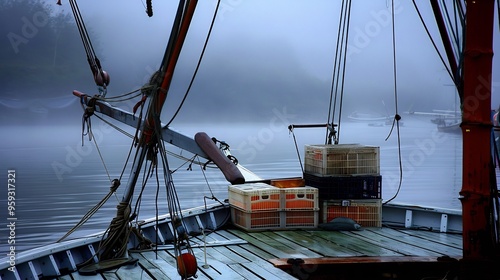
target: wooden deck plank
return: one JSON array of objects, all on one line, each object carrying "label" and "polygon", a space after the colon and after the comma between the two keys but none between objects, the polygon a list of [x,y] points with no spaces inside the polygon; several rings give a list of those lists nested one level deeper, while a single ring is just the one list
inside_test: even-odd
[{"label": "wooden deck plank", "polygon": [[79,272],[75,272],[71,274],[71,278],[75,280],[101,280],[105,279],[99,274],[95,275],[86,275],[84,276],[78,273]]},{"label": "wooden deck plank", "polygon": [[382,229],[366,229],[368,230],[385,236],[404,243],[433,252],[437,255],[441,255],[456,256],[462,255],[462,250],[450,246],[435,242],[431,242],[427,239],[422,238],[418,235],[418,231],[414,231],[412,235],[394,229],[388,228]]},{"label": "wooden deck plank", "polygon": [[[205,241],[208,243],[224,242],[228,241],[228,239],[220,235],[215,232],[214,232],[205,236]],[[203,246],[204,242],[204,236],[202,235],[194,237],[193,236],[190,240],[190,242],[192,246],[195,244],[201,246]]]},{"label": "wooden deck plank", "polygon": [[[284,245],[285,246],[292,249],[293,251],[306,256],[310,258],[323,256],[314,251],[309,249],[309,247],[297,246],[297,243],[292,242],[287,238],[282,236],[283,231],[277,231],[275,232],[263,232],[258,235],[259,239],[263,239],[267,241],[270,245],[274,246],[278,246],[282,249]],[[264,235],[267,238],[263,238]],[[293,257],[295,256],[290,256]]]},{"label": "wooden deck plank", "polygon": [[[206,247],[207,258],[212,259],[214,259],[218,261],[226,264],[238,262],[229,256],[224,254],[220,252],[220,251],[213,247],[208,247],[207,249]],[[201,248],[194,248],[193,250],[198,258],[199,255],[202,260],[204,256],[204,250]]]},{"label": "wooden deck plank", "polygon": [[402,230],[398,229],[398,230],[407,234],[412,235],[418,234],[421,238],[423,238],[436,242],[457,248],[458,249],[462,249],[463,243],[463,239],[461,234],[440,233],[420,230],[419,231],[411,230]]},{"label": "wooden deck plank", "polygon": [[253,262],[266,261],[264,260],[270,259],[275,257],[271,254],[266,251],[261,250],[260,248],[256,247],[251,244],[245,244],[241,245],[228,247],[234,251]]},{"label": "wooden deck plank", "polygon": [[330,232],[325,232],[324,238],[320,238],[312,233],[304,231],[284,231],[275,233],[287,239],[298,246],[301,246],[313,251],[322,256],[355,256],[364,255],[359,251],[357,251],[351,247],[351,248],[339,243],[334,239],[338,238],[327,238],[332,237],[335,233]]},{"label": "wooden deck plank", "polygon": [[285,246],[280,246],[277,248],[274,247],[260,239],[245,232],[237,230],[230,230],[230,232],[249,242],[254,246],[272,255],[276,258],[303,258],[307,257],[307,255],[295,253],[293,249],[289,247]]},{"label": "wooden deck plank", "polygon": [[[135,253],[131,254],[131,255],[139,260],[139,266],[144,269],[147,273],[152,275],[153,278],[158,279],[173,279],[169,277],[173,274],[168,275],[161,269],[147,259],[148,258],[143,255],[143,253]],[[179,275],[177,273],[177,271],[175,275]]]},{"label": "wooden deck plank", "polygon": [[253,272],[254,271],[249,270],[241,264],[236,264],[236,263],[234,264],[228,264],[228,266],[239,274],[245,279],[263,279]]},{"label": "wooden deck plank", "polygon": [[[273,257],[273,255],[267,253],[261,249],[250,244],[243,244],[241,245],[235,245],[220,247],[207,248],[207,253],[210,258],[207,264],[212,265],[213,259],[217,260],[216,264],[219,265],[214,269],[220,269],[221,264],[225,264],[228,268],[232,268],[235,272],[239,274],[243,277],[252,277],[246,279],[253,279],[257,278],[256,273],[264,279],[296,279],[280,269],[273,266],[267,259],[263,259],[262,256],[266,256]],[[230,232],[224,235],[232,239],[241,238]],[[236,269],[247,269],[247,272]],[[278,242],[279,247],[283,245]],[[199,252],[202,253],[201,247]]]},{"label": "wooden deck plank", "polygon": [[[283,269],[293,270],[300,268],[286,263],[289,258],[299,258],[304,260],[312,272],[320,266],[338,265],[344,262],[368,262],[377,263],[375,258],[380,257],[379,263],[396,262],[400,259],[390,258],[419,258],[423,260],[435,258],[444,255],[454,258],[462,255],[462,236],[458,234],[450,234],[419,230],[388,228],[365,228],[361,231],[327,231],[310,229],[300,230],[249,232],[238,229],[221,230],[206,235],[206,242],[216,245],[206,247],[208,268],[204,268],[205,260],[202,235],[192,238],[193,243],[201,247],[193,248],[198,264],[198,280],[207,279],[272,279],[296,279],[285,271],[273,265],[273,259],[280,259]],[[179,279],[175,257],[172,249],[158,250],[158,260],[154,251],[148,251],[131,253],[132,257],[139,259],[138,266],[126,266],[94,276],[82,276],[77,273],[59,277],[62,280],[87,280],[144,279],[148,280],[159,279]],[[237,243],[243,241],[249,243]]]},{"label": "wooden deck plank", "polygon": [[298,279],[280,269],[273,266],[269,263],[273,268],[274,269],[265,269],[267,268],[261,266],[257,263],[251,262],[241,264],[249,270],[254,272],[264,279],[277,279],[281,280],[294,279]]},{"label": "wooden deck plank", "polygon": [[[209,279],[245,279],[241,275],[232,269],[225,263],[215,258],[211,255],[207,253],[207,259],[205,264],[205,257],[202,249],[198,248],[193,248],[193,251],[196,257],[198,264],[198,269],[199,271],[198,276],[202,276],[199,274],[202,274]],[[206,263],[209,267],[205,267]],[[200,279],[200,277],[197,278]]]},{"label": "wooden deck plank", "polygon": [[202,273],[211,279],[245,279],[242,276],[225,263],[211,257],[207,257],[207,263],[209,266],[208,268],[204,267],[204,260],[202,254],[198,251],[194,251],[198,262],[198,267],[199,271],[198,274]]},{"label": "wooden deck plank", "polygon": [[[226,246],[222,247],[216,247],[212,248],[214,252],[215,251],[216,251],[228,257],[232,262],[229,263],[240,263],[249,262],[250,260],[241,255],[230,249],[230,247],[234,247],[232,246]],[[213,255],[212,253],[209,254]]]},{"label": "wooden deck plank", "polygon": [[158,258],[161,258],[165,261],[171,266],[177,269],[177,262],[175,256],[175,252],[174,254],[173,250],[158,250],[157,252],[153,252],[154,256],[158,255]]},{"label": "wooden deck plank", "polygon": [[199,247],[201,248],[205,246],[205,242],[207,247],[224,246],[239,243],[244,243],[248,242],[244,240],[235,236],[234,235],[232,239],[229,239],[222,235],[216,233],[212,233],[212,234],[206,236],[206,240],[204,241],[203,239],[203,235],[198,236],[190,239],[190,243],[192,247]]},{"label": "wooden deck plank", "polygon": [[121,267],[115,272],[117,276],[121,279],[152,279],[150,280],[154,279],[148,275],[137,263],[136,265],[132,266],[125,266]]},{"label": "wooden deck plank", "polygon": [[375,246],[380,246],[383,248],[408,256],[432,256],[437,254],[431,251],[420,248],[407,243],[398,241],[388,237],[384,236],[373,231],[365,229],[361,231],[352,231],[351,233],[360,237],[357,237],[363,239]]},{"label": "wooden deck plank", "polygon": [[[227,231],[223,230],[218,230],[220,231],[211,232],[211,233],[206,235],[207,241],[210,239],[216,241],[225,241],[239,239],[238,237],[233,235],[232,237],[224,234]],[[198,238],[203,239],[203,235],[199,236],[198,237]]]},{"label": "wooden deck plank", "polygon": [[218,230],[217,233],[218,234],[223,237],[229,240],[234,240],[241,239],[240,237],[234,234],[227,230]]},{"label": "wooden deck plank", "polygon": [[[236,245],[228,247],[229,250],[236,252],[240,255],[254,264],[259,266],[268,271],[280,270],[274,266],[269,260],[274,258],[272,255],[256,247],[251,244],[245,244],[243,245]],[[286,274],[289,276],[284,276],[282,275],[280,279],[289,279],[290,275]],[[283,271],[276,271],[272,274],[277,274],[281,275]],[[255,267],[252,265],[247,265],[246,268]],[[249,270],[253,273],[256,272],[253,270]],[[241,263],[241,265],[248,263]],[[253,279],[252,277],[248,279]]]},{"label": "wooden deck plank", "polygon": [[[116,275],[114,271],[107,271],[102,273],[103,277],[107,280],[120,280],[120,277],[117,275]],[[126,279],[131,279],[130,277],[128,278],[123,278]]]},{"label": "wooden deck plank", "polygon": [[[354,234],[349,231],[310,231],[311,234],[317,238],[325,239],[338,245],[352,250],[358,252],[362,255],[371,256],[402,256],[402,254],[396,252],[382,247],[378,245],[361,238],[357,235]],[[338,255],[330,255],[324,254],[328,257],[333,256],[340,256]],[[327,243],[326,245],[331,246]]]}]

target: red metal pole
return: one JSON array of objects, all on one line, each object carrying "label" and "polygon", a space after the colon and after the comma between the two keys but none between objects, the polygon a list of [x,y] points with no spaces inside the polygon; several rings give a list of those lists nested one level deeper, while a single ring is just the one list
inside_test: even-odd
[{"label": "red metal pole", "polygon": [[145,123],[144,128],[139,141],[140,142],[135,162],[137,163],[133,167],[132,173],[129,179],[125,193],[122,199],[123,202],[130,202],[140,170],[143,161],[146,156],[148,149],[148,145],[151,144],[154,130],[155,122],[154,114],[160,114],[172,79],[175,67],[183,45],[186,36],[197,4],[197,0],[190,0],[180,26],[178,37],[175,43],[171,58],[167,67],[161,87],[158,91],[156,101],[151,103]]},{"label": "red metal pole", "polygon": [[179,36],[174,46],[171,58],[168,65],[162,82],[161,87],[158,92],[158,96],[156,102],[151,105],[155,107],[149,109],[149,114],[144,127],[143,135],[145,138],[143,143],[149,143],[152,133],[154,125],[154,120],[153,113],[160,114],[166,98],[168,90],[170,86],[174,72],[175,67],[178,59],[185,39],[197,4],[198,0],[191,0],[188,4],[186,11],[179,30]]},{"label": "red metal pole", "polygon": [[462,105],[463,113],[462,121],[463,145],[463,177],[462,188],[460,192],[463,212],[463,260],[473,262],[493,259],[494,252],[490,230],[491,226],[490,222],[491,204],[490,185],[491,151],[490,146],[492,125],[490,116],[491,108],[491,77],[492,71],[494,11],[494,0],[466,0],[466,23],[464,65],[464,96]]}]

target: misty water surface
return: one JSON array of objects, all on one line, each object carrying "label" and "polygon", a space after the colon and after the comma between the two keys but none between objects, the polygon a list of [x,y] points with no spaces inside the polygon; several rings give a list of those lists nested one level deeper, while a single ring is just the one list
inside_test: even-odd
[{"label": "misty water surface", "polygon": [[[81,126],[7,126],[2,128],[6,133],[0,144],[2,178],[6,179],[7,169],[16,169],[16,215],[18,219],[16,230],[16,242],[19,251],[55,241],[73,226],[85,213],[105,196],[109,190],[110,180],[118,177],[122,171],[130,146],[130,139],[106,126],[99,126],[97,122],[94,126],[95,138],[109,173],[108,177],[94,143],[85,138],[82,148]],[[460,204],[457,198],[461,185],[461,134],[440,134],[434,125],[427,119],[407,117],[400,128],[403,171],[403,183],[395,202],[415,204],[427,206],[460,209]],[[201,126],[196,124],[182,125],[175,128],[188,135],[203,131],[230,144],[232,152],[242,164],[264,178],[301,176],[301,169],[292,136],[286,128],[287,124],[275,121],[256,125],[241,124],[210,126]],[[391,126],[370,126],[365,123],[344,123],[341,127],[340,143],[356,143],[380,146],[383,197],[386,201],[396,193],[399,183],[399,163],[396,131],[385,141]],[[215,197],[221,201],[227,198],[227,183],[216,169],[208,169],[204,175],[199,166],[193,165],[192,171],[187,170],[188,165],[185,161],[169,157],[170,170],[175,170],[174,181],[183,209],[202,205],[205,197]],[[71,237],[76,237],[104,230],[115,215],[115,206],[123,193],[130,168],[127,168],[122,179],[122,185],[114,197],[78,232]],[[160,214],[167,213],[164,192],[161,191],[156,205],[156,188],[153,179],[146,189],[140,213],[141,220],[155,215],[157,204]],[[296,129],[295,134],[303,161],[304,144],[320,144],[324,142],[325,132],[321,129]],[[1,240],[2,252],[6,251],[6,240]],[[171,151],[180,152],[178,148],[168,146]],[[6,205],[5,196],[1,196],[1,204]],[[6,227],[2,226],[0,230],[6,234]],[[190,157],[189,153],[182,151],[183,155]]]}]

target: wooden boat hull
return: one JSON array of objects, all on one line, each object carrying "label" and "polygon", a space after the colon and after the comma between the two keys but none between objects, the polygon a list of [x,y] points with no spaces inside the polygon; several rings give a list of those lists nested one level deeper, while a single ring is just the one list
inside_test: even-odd
[{"label": "wooden boat hull", "polygon": [[[325,231],[316,229],[254,232],[250,233],[233,227],[230,222],[230,205],[219,205],[184,210],[183,215],[186,229],[190,234],[198,262],[200,279],[218,279],[214,273],[221,272],[224,277],[243,276],[237,273],[244,267],[245,274],[255,270],[267,279],[296,279],[298,266],[283,265],[283,259],[304,259],[301,270],[311,261],[315,262],[316,270],[307,272],[312,275],[324,274],[327,267],[333,266],[337,267],[343,263],[361,262],[367,265],[387,269],[389,260],[399,258],[396,263],[406,263],[415,267],[434,266],[439,270],[449,268],[450,262],[435,265],[439,256],[447,255],[457,259],[461,254],[461,216],[459,211],[391,204],[383,207],[384,224],[389,227],[377,228],[367,228],[363,231]],[[78,264],[93,258],[100,242],[102,235],[97,235],[62,242],[20,253],[15,256],[15,269],[9,263],[9,258],[0,259],[0,279],[44,279],[51,278],[72,279],[63,275],[77,274]],[[138,264],[128,266],[108,272],[102,271],[97,276],[87,276],[89,279],[105,279],[111,276],[130,273],[134,275],[147,274],[153,279],[177,279],[179,276],[173,266],[174,262],[172,239],[172,225],[168,216],[161,216],[158,220],[152,219],[142,222],[140,228],[144,236],[158,244],[157,252],[150,250],[134,250],[141,241],[132,236],[128,244],[130,256],[138,260]],[[205,251],[209,255],[208,260],[204,260]],[[77,275],[81,279],[86,279],[86,276]],[[411,240],[410,244],[406,241],[397,238]],[[254,258],[250,263],[247,258]],[[208,262],[209,267],[203,267]],[[165,269],[167,262],[169,269]]]}]

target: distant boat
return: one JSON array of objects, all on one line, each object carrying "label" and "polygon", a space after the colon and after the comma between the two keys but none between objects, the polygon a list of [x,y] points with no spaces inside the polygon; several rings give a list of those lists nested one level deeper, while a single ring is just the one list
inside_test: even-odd
[{"label": "distant boat", "polygon": [[433,117],[429,120],[433,123],[437,125],[437,129],[441,132],[456,133],[461,133],[460,125],[462,119],[460,111],[448,110],[441,110],[435,109],[430,112],[419,112],[411,111],[407,113],[414,116],[428,116]]},{"label": "distant boat", "polygon": [[392,120],[392,116],[384,116],[379,114],[365,113],[361,113],[357,111],[353,111],[347,118],[352,121],[361,122],[379,122],[383,121],[384,122],[388,120]]},{"label": "distant boat", "polygon": [[437,122],[437,127],[438,131],[442,132],[453,133],[462,133],[460,126],[461,125],[461,121],[457,120],[453,121],[449,120],[441,119],[441,122]]}]

